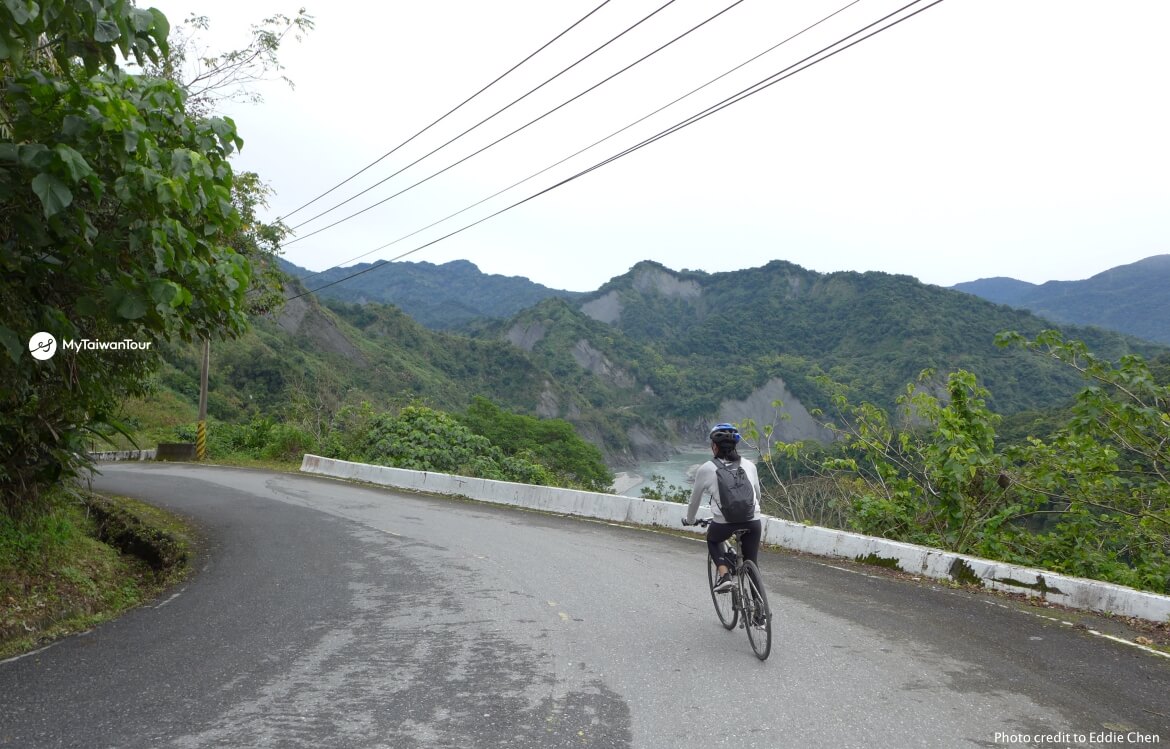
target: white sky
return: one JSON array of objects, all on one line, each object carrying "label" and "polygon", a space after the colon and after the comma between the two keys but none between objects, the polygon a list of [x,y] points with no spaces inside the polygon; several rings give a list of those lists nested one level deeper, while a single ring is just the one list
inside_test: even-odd
[{"label": "white sky", "polygon": [[[439,263],[465,257],[485,272],[524,276],[553,288],[588,291],[648,258],[675,269],[734,270],[782,259],[819,272],[880,270],[943,285],[1000,275],[1035,282],[1086,278],[1109,268],[1170,251],[1170,44],[1170,3],[1165,0],[947,0],[918,16],[657,143],[406,259]],[[286,214],[403,142],[594,8],[601,0],[417,0],[303,2],[318,26],[300,43],[289,41],[279,54],[295,91],[275,81],[262,85],[263,104],[228,106],[246,142],[236,168],[257,171],[276,192],[269,218]],[[849,0],[746,0],[712,23],[510,139],[361,216],[287,247],[285,258],[315,270],[348,262],[512,184],[647,114],[845,5]],[[663,12],[513,108],[366,195],[301,229],[302,235],[406,188],[549,110],[730,4],[731,0],[678,0]],[[439,226],[361,259],[392,258],[546,187],[691,115],[889,13],[910,0],[861,0],[840,15],[731,76],[564,165]],[[341,189],[289,219],[294,225],[396,171],[508,103],[653,10],[666,0],[614,0],[582,25],[440,124]],[[212,19],[203,41],[211,50],[243,45],[249,24],[275,12],[293,14],[299,5],[278,0],[142,0],[178,23],[193,8]]]}]

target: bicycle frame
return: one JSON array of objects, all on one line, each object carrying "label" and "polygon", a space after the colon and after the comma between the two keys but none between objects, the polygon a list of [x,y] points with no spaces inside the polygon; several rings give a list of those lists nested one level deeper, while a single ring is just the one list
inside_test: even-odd
[{"label": "bicycle frame", "polygon": [[[761,660],[767,659],[771,649],[772,612],[763,585],[762,577],[755,563],[743,557],[740,535],[746,531],[737,530],[726,540],[721,543],[722,550],[731,563],[728,570],[735,576],[735,585],[729,592],[721,593],[711,590],[712,599],[722,625],[729,630],[739,627],[744,629],[755,654]],[[708,568],[709,582],[713,583],[717,573],[715,560],[708,555]],[[725,604],[721,604],[722,595],[730,598],[731,610],[728,614],[724,613]],[[705,527],[710,526],[711,518],[699,519],[694,525]]]}]

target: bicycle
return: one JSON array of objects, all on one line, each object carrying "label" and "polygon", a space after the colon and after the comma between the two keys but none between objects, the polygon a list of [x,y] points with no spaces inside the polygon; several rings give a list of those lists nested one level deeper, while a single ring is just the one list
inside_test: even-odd
[{"label": "bicycle", "polygon": [[[770,653],[772,641],[772,623],[773,617],[762,581],[762,576],[756,564],[747,558],[740,560],[742,554],[740,545],[741,535],[748,533],[746,529],[735,530],[733,536],[722,544],[724,556],[730,563],[730,572],[735,580],[735,587],[725,592],[717,592],[713,589],[718,576],[717,563],[707,554],[709,587],[717,615],[723,627],[730,631],[740,624],[746,631],[749,642],[757,658],[765,661]],[[700,518],[692,525],[705,528],[712,522],[712,518]]]}]

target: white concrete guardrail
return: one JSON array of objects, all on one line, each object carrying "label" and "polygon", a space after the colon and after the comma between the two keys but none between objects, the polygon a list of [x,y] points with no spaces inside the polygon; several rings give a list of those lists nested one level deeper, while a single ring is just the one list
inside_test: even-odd
[{"label": "white concrete guardrail", "polygon": [[130,461],[153,461],[156,457],[156,449],[149,449],[145,450],[134,450],[100,451],[90,453],[90,457],[99,462]]},{"label": "white concrete guardrail", "polygon": [[[921,546],[773,518],[765,518],[763,543],[822,556],[844,558],[885,566],[916,575],[979,585],[989,589],[1023,594],[1068,607],[1161,622],[1170,622],[1170,596],[1149,593],[1122,586],[973,557]],[[300,471],[309,473],[428,493],[453,496],[556,513],[601,519],[615,522],[683,530],[680,522],[685,516],[686,506],[676,503],[584,491],[564,489],[356,463],[305,454]]]}]

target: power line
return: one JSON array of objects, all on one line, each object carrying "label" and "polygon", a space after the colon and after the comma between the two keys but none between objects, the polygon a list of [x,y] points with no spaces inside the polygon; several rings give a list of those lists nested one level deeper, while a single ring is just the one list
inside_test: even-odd
[{"label": "power line", "polygon": [[[663,10],[677,0],[668,0],[664,4],[623,31],[529,91],[448,141],[390,175],[332,207],[293,227],[293,231],[335,210],[377,187],[454,142],[468,133],[484,124],[599,52]],[[301,237],[287,244],[306,238]]]},{"label": "power line", "polygon": [[309,201],[296,208],[277,221],[283,221],[316,202],[346,184],[417,138],[458,110],[565,35],[574,28],[593,15],[612,0],[603,0],[603,2],[577,21],[482,88],[440,117],[392,149],[350,176]]},{"label": "power line", "polygon": [[323,232],[383,204],[396,197],[444,173],[540,121],[608,82],[717,18],[743,2],[745,0],[736,0],[728,6],[652,51],[545,113],[472,153],[423,179],[387,197],[333,223],[285,243],[286,246]]},{"label": "power line", "polygon": [[303,284],[310,279],[334,269],[345,266],[436,226],[480,205],[537,177],[639,124],[704,89],[829,20],[862,0],[853,0],[844,6],[712,79],[653,111],[551,165],[520,180],[476,202],[410,233],[385,244],[336,264],[327,269],[304,276],[300,279]]},{"label": "power line", "polygon": [[385,266],[465,231],[560,187],[659,140],[766,89],[911,18],[944,1],[936,0],[821,57],[818,56],[854,37],[903,12],[922,1],[914,0],[907,5],[848,35],[778,72],[765,78],[716,104],[600,162],[544,189],[463,227],[417,247],[382,264],[377,264],[339,279],[287,298],[289,301],[309,295]]},{"label": "power line", "polygon": [[[908,4],[788,67],[758,82],[657,134],[565,180],[570,181],[623,157],[747,98],[860,43],[944,1],[935,0],[927,5],[842,47],[814,60],[819,55],[853,37],[905,11],[924,0],[912,0]],[[801,65],[799,69],[793,69]]]}]

